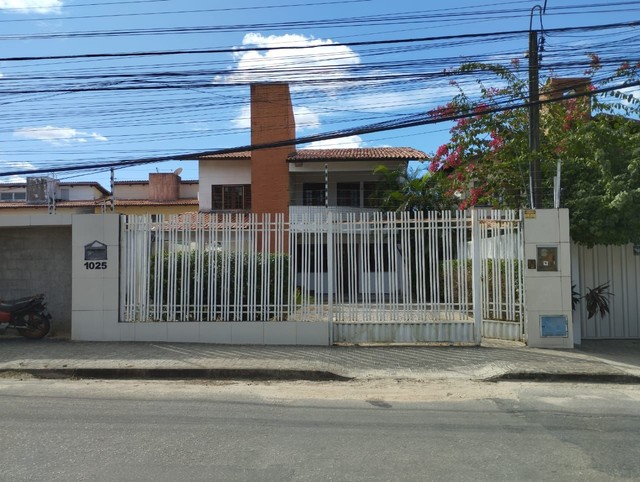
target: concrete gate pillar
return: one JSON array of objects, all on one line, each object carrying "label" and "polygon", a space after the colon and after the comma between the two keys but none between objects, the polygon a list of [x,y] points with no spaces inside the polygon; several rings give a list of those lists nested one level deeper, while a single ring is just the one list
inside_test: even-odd
[{"label": "concrete gate pillar", "polygon": [[120,265],[119,261],[120,229],[120,216],[116,214],[73,215],[72,231],[72,340],[120,340],[119,325],[119,289]]},{"label": "concrete gate pillar", "polygon": [[524,275],[526,324],[525,331],[528,345],[532,347],[555,348],[573,348],[573,342],[571,266],[569,224],[569,214],[567,209],[542,209],[538,210],[524,210]]}]

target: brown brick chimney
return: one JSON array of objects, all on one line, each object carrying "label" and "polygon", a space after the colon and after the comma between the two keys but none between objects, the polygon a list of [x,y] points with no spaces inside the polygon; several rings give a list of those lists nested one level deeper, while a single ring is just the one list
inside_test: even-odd
[{"label": "brown brick chimney", "polygon": [[587,94],[590,83],[590,78],[586,77],[555,77],[549,79],[547,83],[543,88],[541,94],[541,98],[544,99],[558,100],[563,98],[567,94]]},{"label": "brown brick chimney", "polygon": [[[566,95],[577,94],[588,94],[591,83],[590,77],[556,77],[549,79],[547,83],[543,88],[540,94],[540,100],[548,100],[561,101]],[[581,107],[584,118],[589,119],[591,116],[591,99],[589,95],[582,97],[577,97],[574,102]]]},{"label": "brown brick chimney", "polygon": [[179,187],[181,178],[177,174],[171,173],[149,173],[149,200],[158,202],[169,201],[176,201],[179,197]]},{"label": "brown brick chimney", "polygon": [[[251,183],[252,213],[284,213],[288,220],[289,198],[289,173],[287,158],[290,153],[295,150],[294,144],[288,146],[254,150],[251,155]],[[251,145],[268,144],[274,142],[295,139],[295,122],[288,83],[283,83],[251,84]]]}]

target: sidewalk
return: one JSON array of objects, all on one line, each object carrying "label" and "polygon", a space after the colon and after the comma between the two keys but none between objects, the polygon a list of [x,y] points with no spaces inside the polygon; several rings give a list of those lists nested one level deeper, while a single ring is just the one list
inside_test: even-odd
[{"label": "sidewalk", "polygon": [[426,346],[320,347],[215,345],[186,343],[81,342],[52,339],[34,341],[16,337],[0,337],[0,375],[22,373],[45,377],[72,376],[106,378],[228,378],[277,379],[371,379],[384,378],[422,380],[482,380],[525,379],[589,381],[640,383],[640,341],[598,341],[586,342],[575,350],[548,350],[529,348],[517,343],[489,340],[479,347]]}]

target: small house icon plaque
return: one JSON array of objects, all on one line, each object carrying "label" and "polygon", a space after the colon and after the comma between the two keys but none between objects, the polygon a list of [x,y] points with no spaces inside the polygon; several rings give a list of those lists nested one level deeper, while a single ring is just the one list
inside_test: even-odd
[{"label": "small house icon plaque", "polygon": [[85,261],[95,261],[97,260],[102,261],[107,260],[107,245],[96,240],[84,246],[84,257]]}]

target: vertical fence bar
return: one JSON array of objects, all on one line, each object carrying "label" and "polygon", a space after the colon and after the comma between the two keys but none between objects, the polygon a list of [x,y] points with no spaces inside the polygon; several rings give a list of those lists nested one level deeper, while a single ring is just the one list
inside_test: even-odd
[{"label": "vertical fence bar", "polygon": [[120,216],[120,245],[121,253],[120,257],[121,261],[121,270],[120,274],[121,278],[120,289],[120,295],[119,318],[123,321],[130,321],[127,310],[128,306],[128,289],[129,285],[127,277],[128,275],[128,254],[129,250],[127,240],[127,230],[128,228],[126,216]]},{"label": "vertical fence bar", "polygon": [[472,275],[473,283],[472,292],[474,320],[474,338],[476,343],[480,345],[482,338],[482,317],[481,274],[481,267],[480,226],[478,216],[479,212],[475,209],[471,209],[472,233]]},{"label": "vertical fence bar", "polygon": [[269,321],[271,310],[271,290],[270,286],[271,272],[271,265],[270,261],[271,255],[274,251],[277,241],[275,238],[276,235],[271,215],[267,213],[262,215],[262,223],[258,232],[262,232],[262,239],[267,238],[266,249],[261,252],[259,257],[256,252],[255,259],[256,281],[261,287],[261,298],[256,300],[259,304],[260,321]]},{"label": "vertical fence bar", "polygon": [[218,232],[216,228],[217,220],[215,214],[208,214],[209,223],[208,226],[209,253],[208,262],[208,268],[207,272],[208,276],[207,281],[208,292],[207,303],[207,321],[215,321],[217,317],[217,308],[216,310],[217,295],[216,291],[217,287],[217,270],[219,250]]},{"label": "vertical fence bar", "polygon": [[467,210],[460,214],[461,218],[461,229],[462,233],[461,236],[464,249],[463,261],[460,274],[462,278],[462,282],[463,288],[461,298],[464,302],[464,310],[467,315],[472,313],[472,303],[470,289],[468,282],[468,274],[471,270],[470,261],[471,257],[470,256],[469,248],[471,245],[470,220],[470,214]]},{"label": "vertical fence bar", "polygon": [[296,225],[295,231],[290,219],[289,223],[288,248],[289,255],[288,278],[288,288],[287,311],[287,318],[290,319],[292,315],[294,315],[296,308],[296,297],[297,275],[297,249],[298,229],[298,225]]},{"label": "vertical fence bar", "polygon": [[388,261],[387,273],[388,293],[390,306],[390,310],[393,315],[393,321],[399,320],[400,310],[399,310],[398,287],[399,276],[397,258],[397,237],[399,225],[399,221],[395,213],[388,213],[387,220],[388,225],[387,232],[386,254]]},{"label": "vertical fence bar", "polygon": [[409,306],[410,307],[414,301],[412,291],[412,275],[414,272],[414,267],[411,260],[411,220],[410,213],[404,211],[401,215],[402,224],[401,235],[402,276],[402,282],[403,302],[405,307]]},{"label": "vertical fence bar", "polygon": [[327,249],[327,284],[328,282],[327,293],[328,297],[327,302],[327,318],[329,329],[329,343],[331,346],[334,342],[333,334],[334,326],[333,312],[334,294],[334,268],[335,264],[334,255],[333,222],[332,212],[328,212],[326,224],[327,226],[327,237],[326,241]]},{"label": "vertical fence bar", "polygon": [[439,235],[441,224],[439,217],[439,213],[431,210],[428,214],[428,258],[430,262],[429,271],[429,278],[430,296],[429,298],[431,309],[437,312],[438,317],[441,316],[440,293],[440,271],[439,254],[440,244]]}]

